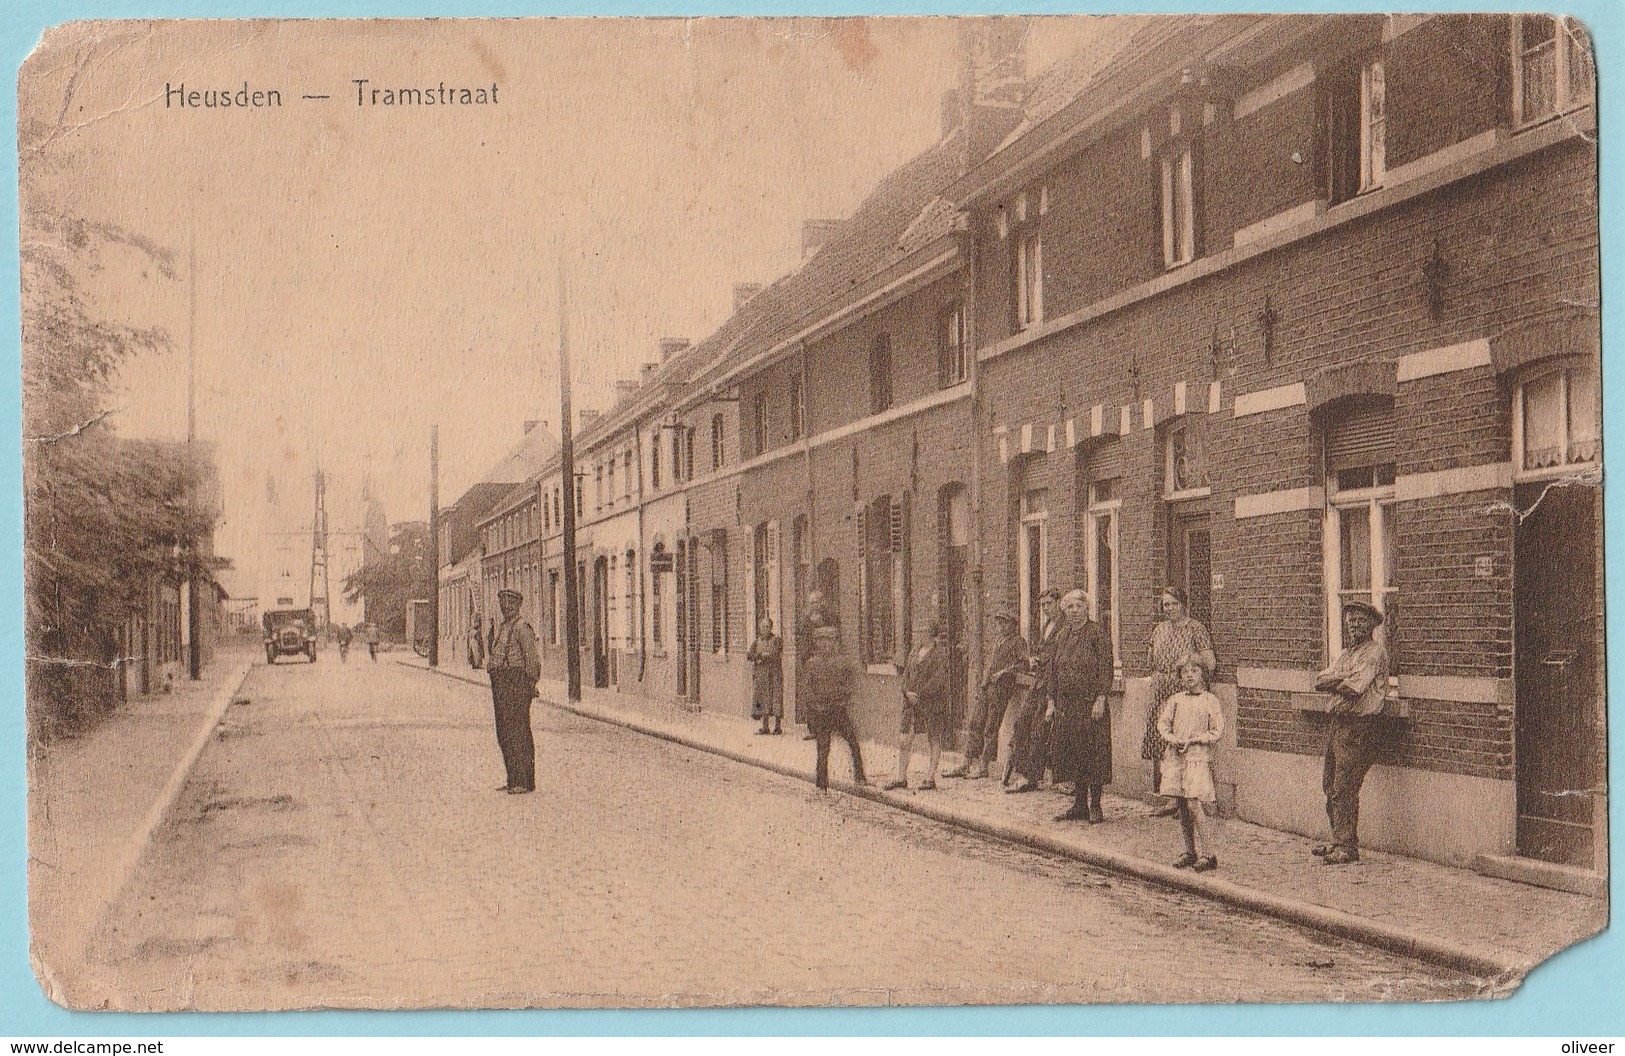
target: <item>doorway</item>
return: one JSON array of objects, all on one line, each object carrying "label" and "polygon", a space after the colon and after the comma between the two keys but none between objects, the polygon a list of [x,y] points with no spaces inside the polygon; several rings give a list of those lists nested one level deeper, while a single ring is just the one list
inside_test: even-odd
[{"label": "doorway", "polygon": [[593,670],[593,686],[606,689],[609,684],[608,661],[608,601],[610,586],[610,577],[607,558],[601,557],[596,559],[593,566],[592,611],[593,640],[592,644]]},{"label": "doorway", "polygon": [[1586,868],[1595,867],[1594,813],[1602,782],[1604,731],[1598,550],[1599,496],[1596,488],[1526,484],[1514,490],[1517,507],[1530,511],[1516,529],[1514,561],[1515,675],[1516,698],[1515,739],[1518,854],[1528,857]]},{"label": "doorway", "polygon": [[1188,614],[1207,627],[1212,627],[1212,562],[1211,532],[1206,512],[1199,514],[1177,514],[1172,518],[1169,552],[1169,570],[1170,582],[1184,591],[1188,600]]}]

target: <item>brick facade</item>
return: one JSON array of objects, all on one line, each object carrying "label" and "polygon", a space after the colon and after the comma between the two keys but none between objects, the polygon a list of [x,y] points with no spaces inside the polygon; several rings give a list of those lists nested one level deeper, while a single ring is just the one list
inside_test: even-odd
[{"label": "brick facade", "polygon": [[[1035,125],[1014,146],[956,171],[919,158],[861,207],[862,226],[751,301],[716,336],[677,359],[668,393],[637,414],[694,429],[694,480],[640,479],[629,504],[655,508],[666,553],[697,539],[698,628],[706,706],[747,710],[753,532],[771,522],[778,542],[776,623],[788,639],[808,589],[826,582],[847,649],[867,663],[857,714],[866,733],[894,730],[898,692],[880,638],[899,656],[948,605],[947,570],[961,562],[966,637],[988,609],[1021,603],[1023,494],[1042,492],[1046,582],[1094,587],[1126,680],[1144,675],[1157,585],[1199,574],[1236,747],[1224,770],[1238,805],[1264,821],[1284,790],[1262,787],[1321,749],[1326,721],[1307,686],[1330,656],[1339,523],[1365,518],[1383,530],[1396,691],[1376,794],[1403,796],[1419,774],[1458,798],[1436,809],[1470,812],[1475,795],[1511,803],[1517,714],[1513,409],[1526,367],[1594,332],[1598,293],[1596,145],[1576,120],[1511,129],[1511,20],[1505,16],[1281,18],[1280,33],[1228,44],[1210,66],[1194,53],[1169,70],[1147,64],[1136,100]],[[1386,169],[1366,192],[1343,199],[1328,189],[1334,149],[1325,121],[1347,72],[1375,60],[1384,64]],[[1357,413],[1380,423],[1391,461],[1371,497],[1351,506],[1328,447]],[[1170,268],[1163,240],[1164,161],[1191,150],[1193,260]],[[899,575],[891,636],[877,636],[859,567],[879,516]],[[940,368],[945,316],[968,288],[978,362],[973,379],[945,384]],[[1509,850],[1512,818],[1470,825],[1474,846],[1414,846],[1403,831],[1374,833],[1376,843],[1445,860]],[[661,592],[666,643],[637,667],[639,691],[676,695],[675,584],[669,573]],[[1042,318],[1018,325],[1018,245],[1042,243]],[[943,200],[963,213],[962,233],[902,249],[900,233]],[[594,450],[621,450],[636,421],[612,411],[580,449],[591,488]],[[1175,435],[1205,451],[1205,480],[1174,487],[1169,446]],[[945,511],[980,478],[964,551],[949,555]],[[726,539],[728,651],[715,649],[713,593]],[[724,415],[724,466],[711,466],[712,415]],[[799,435],[791,427],[791,393],[804,375],[806,404]],[[1124,63],[1163,62],[1177,50],[1167,42]],[[1139,743],[1117,746],[1133,770]],[[684,378],[708,387],[682,399]],[[595,532],[590,498],[582,538]],[[876,397],[883,368],[890,400]]]}]

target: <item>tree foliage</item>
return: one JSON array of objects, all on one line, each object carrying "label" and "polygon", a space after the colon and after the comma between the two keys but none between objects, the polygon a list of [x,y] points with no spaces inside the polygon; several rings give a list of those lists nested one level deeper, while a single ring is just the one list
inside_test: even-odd
[{"label": "tree foliage", "polygon": [[374,555],[357,571],[346,577],[342,585],[347,600],[364,602],[368,620],[377,624],[383,634],[404,639],[407,604],[410,600],[427,597],[431,582],[430,550],[427,523],[420,521],[400,522],[393,526],[387,553]]},{"label": "tree foliage", "polygon": [[97,312],[85,290],[110,250],[130,251],[161,279],[175,279],[172,252],[117,227],[60,216],[38,194],[39,174],[24,168],[21,260],[25,620],[29,659],[29,699],[33,724],[94,705],[81,698],[112,693],[111,673],[89,682],[83,673],[117,662],[118,632],[130,615],[144,612],[155,582],[208,577],[214,510],[212,466],[200,451],[178,443],[117,437],[106,422],[110,387],[117,370],[135,357],[168,349],[168,336],[160,329],[135,326]]}]

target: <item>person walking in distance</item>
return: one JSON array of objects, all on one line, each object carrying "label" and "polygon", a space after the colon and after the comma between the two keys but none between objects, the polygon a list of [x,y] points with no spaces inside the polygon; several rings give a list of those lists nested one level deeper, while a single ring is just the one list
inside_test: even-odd
[{"label": "person walking in distance", "polygon": [[758,634],[747,651],[746,658],[752,665],[753,683],[752,717],[761,719],[758,735],[782,734],[783,697],[782,640],[775,634],[771,618],[763,617],[758,622]]},{"label": "person walking in distance", "polygon": [[1040,627],[1030,662],[1034,682],[1017,714],[1012,733],[1010,758],[1003,779],[1007,786],[1013,774],[1019,774],[1024,780],[1010,793],[1026,793],[1038,790],[1049,756],[1050,727],[1047,717],[1051,701],[1044,677],[1063,625],[1059,604],[1060,592],[1052,587],[1039,595]]},{"label": "person walking in distance", "polygon": [[854,783],[867,784],[859,742],[849,711],[849,706],[856,682],[856,672],[852,664],[839,653],[839,632],[833,627],[825,626],[813,633],[814,651],[807,661],[801,683],[801,698],[805,705],[804,714],[816,741],[815,784],[820,789],[828,789],[828,761],[832,737],[838,735],[847,743],[851,755]]},{"label": "person walking in distance", "polygon": [[1342,605],[1344,648],[1335,661],[1315,678],[1314,689],[1330,694],[1330,721],[1323,764],[1323,787],[1332,841],[1312,851],[1327,865],[1342,865],[1359,861],[1357,830],[1360,794],[1363,782],[1375,759],[1377,744],[1377,716],[1381,713],[1388,688],[1389,659],[1385,646],[1374,638],[1375,629],[1383,622],[1383,615],[1369,604],[1356,601]]},{"label": "person walking in distance", "polygon": [[928,765],[927,777],[919,786],[920,790],[935,790],[942,743],[946,737],[951,718],[948,704],[949,656],[947,628],[939,621],[932,621],[925,631],[925,640],[909,659],[904,671],[902,689],[904,699],[900,723],[897,774],[885,787],[887,791],[908,788],[907,780],[915,734],[923,731],[927,737]]},{"label": "person walking in distance", "polygon": [[1186,850],[1173,864],[1177,868],[1190,868],[1199,872],[1213,870],[1218,864],[1215,840],[1217,821],[1206,814],[1217,803],[1211,768],[1212,751],[1225,729],[1220,702],[1206,687],[1206,666],[1194,657],[1188,657],[1176,666],[1181,689],[1168,697],[1159,710],[1158,730],[1164,747],[1158,792],[1176,803]]},{"label": "person walking in distance", "polygon": [[377,625],[373,621],[365,624],[365,634],[370,658],[375,664],[377,661],[380,634]]},{"label": "person walking in distance", "polygon": [[336,636],[341,662],[347,662],[347,656],[353,637],[353,632],[348,625],[340,624],[337,629]]},{"label": "person walking in distance", "polygon": [[508,781],[497,790],[522,795],[534,791],[534,745],[530,722],[531,701],[535,696],[540,673],[540,661],[536,635],[530,625],[520,615],[523,597],[517,590],[503,589],[497,594],[502,619],[494,630],[487,663],[493,700],[496,734]]},{"label": "person walking in distance", "polygon": [[1053,702],[1054,716],[1051,749],[1052,764],[1056,780],[1074,783],[1074,804],[1055,820],[1082,820],[1095,825],[1104,821],[1101,800],[1102,787],[1112,779],[1111,720],[1106,698],[1113,682],[1113,662],[1110,647],[1099,625],[1088,618],[1089,599],[1082,590],[1072,590],[1062,597],[1061,606],[1066,622],[1051,654],[1044,681]]},{"label": "person walking in distance", "polygon": [[989,767],[997,756],[999,735],[1008,705],[1016,689],[1018,675],[1028,672],[1028,643],[1019,635],[1019,620],[1013,612],[1005,609],[994,613],[992,617],[997,627],[998,638],[989,658],[967,723],[964,762],[960,767],[945,772],[944,777],[977,779],[987,777]]}]

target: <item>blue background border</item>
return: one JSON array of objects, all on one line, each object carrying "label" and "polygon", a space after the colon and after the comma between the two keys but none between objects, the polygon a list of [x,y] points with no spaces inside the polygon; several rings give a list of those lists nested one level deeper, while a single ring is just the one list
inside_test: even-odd
[{"label": "blue background border", "polygon": [[[12,602],[0,612],[0,742],[5,746],[0,785],[0,1036],[429,1035],[1079,1034],[1088,1035],[1449,1035],[1594,1037],[1625,1034],[1624,941],[1617,928],[1562,954],[1536,971],[1510,1000],[1427,1005],[1169,1006],[1022,1007],[933,1009],[448,1012],[344,1012],[134,1015],[67,1012],[45,999],[27,961],[24,723],[22,672],[20,397],[16,149],[5,158],[0,267],[5,293],[0,309],[0,445],[0,555]],[[12,0],[0,31],[0,66],[17,70],[47,25],[88,18],[638,15],[1106,13],[1113,8],[1075,3],[944,0],[935,2],[792,0],[786,12],[742,0],[569,0],[555,3],[481,2],[457,5],[416,0],[67,0]],[[1618,150],[1621,63],[1618,49],[1625,44],[1625,6],[1614,0],[1576,0],[1563,9],[1589,24],[1598,56],[1604,306],[1621,300],[1619,269],[1624,260],[1616,233],[1625,176]],[[1132,4],[1136,12],[1183,13],[1195,10],[1368,11],[1526,10],[1537,5],[1348,2],[1250,4],[1236,0],[1187,0]],[[1615,347],[1619,328],[1604,309],[1605,451],[1625,450],[1625,388]],[[1625,555],[1625,512],[1618,488],[1604,491],[1608,555]],[[1610,711],[1610,786],[1625,788],[1625,724],[1617,707]],[[1625,618],[1625,556],[1614,556],[1605,576],[1610,625]],[[1625,682],[1625,629],[1608,638],[1609,696]],[[16,79],[9,75],[0,91],[0,123],[16,132]],[[1622,816],[1615,796],[1611,822]]]}]

